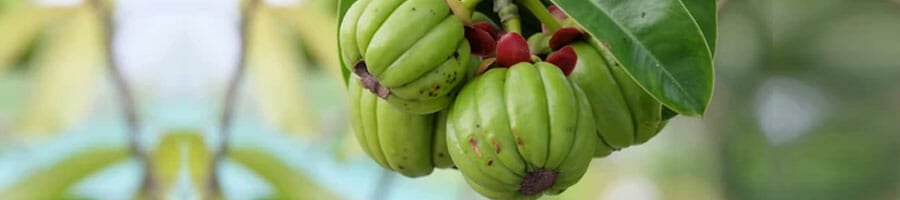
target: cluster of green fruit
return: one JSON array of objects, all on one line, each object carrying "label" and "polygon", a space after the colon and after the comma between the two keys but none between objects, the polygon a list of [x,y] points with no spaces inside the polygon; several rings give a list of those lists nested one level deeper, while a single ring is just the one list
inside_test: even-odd
[{"label": "cluster of green fruit", "polygon": [[473,189],[484,196],[495,199],[537,198],[544,194],[558,194],[577,182],[584,174],[593,158],[604,157],[616,150],[646,142],[660,131],[672,114],[641,88],[607,52],[603,45],[592,45],[590,36],[584,33],[558,9],[552,6],[548,9],[566,28],[534,34],[527,41],[517,30],[500,30],[486,15],[460,8],[457,0],[359,0],[352,5],[340,25],[340,43],[343,61],[352,73],[348,81],[352,128],[365,152],[383,167],[410,177],[429,175],[434,168],[457,168]]}]

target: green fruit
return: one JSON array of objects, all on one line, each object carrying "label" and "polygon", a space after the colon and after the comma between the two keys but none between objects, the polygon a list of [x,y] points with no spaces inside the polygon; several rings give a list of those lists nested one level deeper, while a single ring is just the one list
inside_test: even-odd
[{"label": "green fruit", "polygon": [[432,147],[432,158],[434,167],[439,168],[449,168],[454,166],[452,160],[448,151],[446,140],[446,126],[447,112],[446,110],[436,114],[435,119],[435,126]]},{"label": "green fruit", "polygon": [[544,33],[535,33],[527,39],[528,46],[532,54],[540,55],[544,55],[548,54],[552,51],[549,46],[549,42],[552,35]]},{"label": "green fruit", "polygon": [[575,69],[570,75],[569,78],[583,89],[592,108],[598,135],[609,146],[614,149],[619,149],[627,147],[634,143],[634,125],[629,107],[617,81],[613,76],[608,66],[599,52],[591,45],[585,42],[578,42],[570,44],[577,54],[578,60]]},{"label": "green fruit", "polygon": [[341,24],[339,37],[344,61],[349,69],[363,80],[362,86],[402,111],[415,114],[430,114],[444,109],[450,104],[453,91],[460,86],[464,78],[471,55],[468,42],[464,39],[464,27],[457,17],[453,16],[446,2],[431,0],[359,0],[351,6]]},{"label": "green fruit", "polygon": [[[436,121],[435,115],[419,115],[407,113],[400,110],[361,87],[358,83],[360,79],[354,76],[349,80],[350,108],[351,127],[362,149],[380,165],[387,169],[398,172],[406,177],[417,177],[430,174],[434,167],[448,167],[453,166],[446,149],[440,147],[446,147],[440,126],[435,126]],[[436,120],[442,120],[439,116]],[[436,135],[442,136],[436,139]]]},{"label": "green fruit", "polygon": [[557,194],[575,183],[583,176],[597,147],[594,122],[590,107],[582,91],[565,77],[559,68],[551,64],[541,62],[536,64],[520,63],[508,68],[496,68],[489,70],[465,85],[458,95],[447,116],[447,142],[451,157],[468,182],[477,192],[490,198],[507,199],[526,199],[537,198],[544,194]]},{"label": "green fruit", "polygon": [[[661,121],[662,107],[660,103],[641,88],[624,69],[618,61],[611,59],[609,61],[612,74],[616,80],[628,104],[628,107],[631,112],[635,130],[634,136],[635,138],[635,144],[643,144],[658,133],[659,125]],[[606,58],[614,58],[611,54],[606,56]]]},{"label": "green fruit", "polygon": [[[663,114],[670,118],[676,115],[672,112],[664,113],[662,105],[639,86],[606,49],[599,48],[586,42],[576,42],[569,45],[575,50],[578,57],[577,65],[569,78],[583,89],[592,108],[594,117],[597,127],[597,134],[605,146],[616,150],[643,143],[656,135],[665,125],[668,119],[663,119]],[[603,157],[610,153],[609,152],[596,152],[595,157]]]}]

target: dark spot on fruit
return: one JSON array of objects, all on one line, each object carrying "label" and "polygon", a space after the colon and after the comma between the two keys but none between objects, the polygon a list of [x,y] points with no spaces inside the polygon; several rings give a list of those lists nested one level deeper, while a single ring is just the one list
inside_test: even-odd
[{"label": "dark spot on fruit", "polygon": [[416,11],[416,8],[414,7],[413,6],[412,11]]},{"label": "dark spot on fruit", "polygon": [[518,146],[524,146],[524,143],[520,137],[516,129],[512,129],[511,131],[513,134],[516,142]]},{"label": "dark spot on fruit", "polygon": [[493,145],[495,150],[495,153],[498,154],[501,152],[501,147],[499,143],[496,139],[493,139],[492,142]]},{"label": "dark spot on fruit", "polygon": [[643,18],[647,15],[646,14],[645,12],[641,12],[641,18]]},{"label": "dark spot on fruit", "polygon": [[480,128],[480,124],[476,124],[476,128]]},{"label": "dark spot on fruit", "polygon": [[438,157],[444,157],[444,154],[442,153],[438,153]]},{"label": "dark spot on fruit", "polygon": [[397,167],[399,168],[397,169],[404,170],[405,168],[405,167],[401,165]]},{"label": "dark spot on fruit", "polygon": [[469,138],[469,142],[470,146],[477,157],[482,157],[480,150],[477,145],[477,140],[474,136],[470,136]]},{"label": "dark spot on fruit", "polygon": [[488,160],[487,163],[488,166],[492,166],[493,160]]}]

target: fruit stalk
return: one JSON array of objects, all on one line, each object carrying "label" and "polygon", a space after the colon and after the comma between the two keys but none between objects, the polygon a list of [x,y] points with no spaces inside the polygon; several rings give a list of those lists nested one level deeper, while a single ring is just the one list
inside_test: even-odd
[{"label": "fruit stalk", "polygon": [[461,0],[462,4],[467,8],[471,10],[474,10],[476,6],[482,2],[482,0]]},{"label": "fruit stalk", "polygon": [[509,32],[521,33],[521,22],[520,17],[518,11],[518,7],[510,0],[495,0],[494,10],[499,16],[503,25],[504,31]]},{"label": "fruit stalk", "polygon": [[561,27],[560,23],[555,19],[553,15],[549,12],[539,0],[517,0],[515,1],[522,5],[527,9],[542,23],[549,33],[553,33]]}]

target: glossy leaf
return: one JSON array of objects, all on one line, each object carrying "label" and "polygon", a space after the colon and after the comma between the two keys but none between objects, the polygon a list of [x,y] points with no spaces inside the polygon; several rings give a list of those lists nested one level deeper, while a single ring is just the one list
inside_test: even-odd
[{"label": "glossy leaf", "polygon": [[248,168],[270,184],[271,184],[277,193],[277,199],[337,199],[337,196],[326,189],[316,184],[304,175],[298,172],[290,166],[277,158],[260,150],[241,148],[236,148],[229,151],[229,157],[238,163]]},{"label": "glossy leaf", "polygon": [[[337,23],[340,24],[344,16],[351,6],[357,0],[338,0],[338,19]],[[343,83],[346,84],[349,77],[350,73],[343,60],[344,59],[337,59],[340,60],[340,66],[343,79]],[[338,24],[338,31],[335,35],[338,39],[335,44],[338,46],[338,58],[342,58],[342,51],[340,47],[340,39],[338,36],[340,26]]]},{"label": "glossy leaf", "polygon": [[[712,93],[713,76],[712,55],[708,41],[714,41],[714,38],[707,38],[697,18],[709,32],[715,32],[715,1],[695,2],[686,4],[681,0],[552,0],[565,12],[595,38],[595,44],[607,47],[626,70],[648,93],[672,110],[685,115],[700,115],[705,111]],[[691,17],[695,13],[700,17]],[[685,5],[691,5],[691,10]]]},{"label": "glossy leaf", "polygon": [[0,199],[59,199],[65,197],[67,191],[73,186],[85,178],[100,170],[126,159],[130,152],[124,148],[103,148],[101,149],[92,149],[76,153],[42,170],[36,172],[32,175],[25,177],[22,181],[11,186],[0,192]]},{"label": "glossy leaf", "polygon": [[717,34],[717,5],[716,0],[682,0],[686,8],[691,12],[691,16],[695,19],[698,25],[702,31],[712,55],[715,56],[716,43],[718,35]]},{"label": "glossy leaf", "polygon": [[294,44],[296,44],[297,38],[292,35],[286,27],[281,25],[270,8],[260,7],[249,26],[247,61],[247,71],[257,104],[264,118],[274,127],[285,133],[294,133],[309,134],[317,132],[315,120],[309,116],[308,104],[306,98],[304,98],[303,75],[305,71],[302,67],[307,64]]}]

